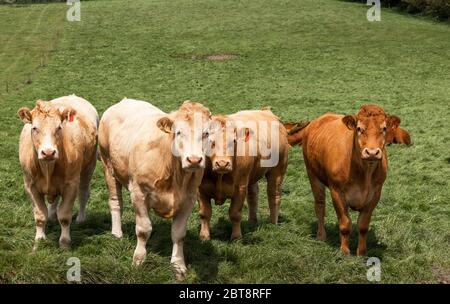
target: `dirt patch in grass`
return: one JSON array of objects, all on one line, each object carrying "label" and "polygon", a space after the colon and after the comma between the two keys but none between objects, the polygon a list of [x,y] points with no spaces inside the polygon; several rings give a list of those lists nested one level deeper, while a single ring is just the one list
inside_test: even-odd
[{"label": "dirt patch in grass", "polygon": [[439,268],[435,267],[432,271],[434,276],[436,277],[440,284],[450,284],[450,269],[443,268]]},{"label": "dirt patch in grass", "polygon": [[212,54],[208,55],[203,58],[204,60],[219,61],[231,60],[238,59],[239,57],[238,55],[234,54]]}]

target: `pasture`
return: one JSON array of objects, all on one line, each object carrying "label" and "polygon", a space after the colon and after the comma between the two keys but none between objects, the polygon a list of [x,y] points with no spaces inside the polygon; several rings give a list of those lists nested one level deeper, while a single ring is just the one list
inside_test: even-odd
[{"label": "pasture", "polygon": [[[328,111],[353,114],[365,103],[375,103],[384,107],[386,112],[402,117],[402,126],[410,131],[414,145],[409,147],[395,145],[388,147],[389,171],[381,199],[372,218],[368,240],[368,256],[381,259],[381,283],[420,283],[449,281],[450,267],[450,25],[382,8],[381,22],[367,22],[365,5],[334,0],[172,0],[82,1],[80,22],[68,22],[65,17],[68,6],[64,4],[0,5],[0,235],[0,283],[66,283],[67,259],[72,256],[81,259],[82,283],[174,283],[169,262],[171,253],[170,222],[151,214],[153,232],[147,246],[147,261],[139,268],[130,266],[136,241],[134,214],[127,194],[123,218],[124,238],[118,241],[110,233],[111,223],[107,200],[107,193],[100,162],[95,171],[87,214],[87,222],[79,225],[72,223],[72,250],[65,251],[58,248],[59,225],[51,222],[47,227],[47,239],[36,252],[32,252],[35,227],[30,199],[25,194],[18,156],[18,140],[22,124],[16,113],[21,106],[33,107],[36,99],[47,100],[74,93],[89,100],[101,114],[107,107],[126,97],[147,100],[166,111],[171,111],[186,99],[202,102],[214,113],[231,113],[244,109],[257,109],[269,105],[283,121],[310,120]],[[268,225],[269,214],[264,183],[260,181],[260,195],[257,226],[249,225],[245,206],[242,239],[230,243],[231,224],[228,218],[229,201],[222,206],[213,206],[210,242],[201,242],[198,237],[200,223],[196,206],[189,221],[185,252],[188,269],[187,283],[366,283],[367,257],[356,257],[357,231],[354,227],[351,239],[351,257],[340,253],[336,215],[327,193],[326,226],[329,240],[321,242],[315,240],[316,224],[312,194],[299,147],[291,148],[288,170],[284,183],[279,226]],[[231,60],[208,60],[210,54],[233,54]],[[354,224],[357,213],[351,212]]]}]

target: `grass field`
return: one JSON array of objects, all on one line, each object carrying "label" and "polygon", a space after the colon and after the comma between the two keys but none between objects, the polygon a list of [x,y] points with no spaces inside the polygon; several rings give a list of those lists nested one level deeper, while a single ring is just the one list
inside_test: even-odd
[{"label": "grass field", "polygon": [[[36,99],[49,99],[74,93],[91,101],[100,113],[124,97],[147,100],[167,111],[175,109],[185,99],[201,101],[215,113],[230,113],[243,109],[257,109],[268,104],[285,121],[310,120],[326,112],[355,113],[362,103],[376,103],[402,118],[402,125],[411,132],[414,146],[392,146],[388,148],[390,166],[382,197],[372,219],[368,242],[368,256],[381,258],[381,283],[418,283],[450,281],[450,25],[382,9],[381,22],[367,22],[365,5],[334,0],[198,0],[145,0],[81,2],[81,22],[67,22],[65,18],[66,4],[0,5],[0,192],[0,283],[66,283],[67,259],[73,256],[81,259],[82,283],[134,283],[173,282],[169,261],[171,252],[170,222],[151,214],[153,233],[148,244],[148,255],[145,264],[137,269],[131,266],[136,239],[134,231],[134,214],[127,196],[124,217],[124,238],[118,241],[110,233],[110,218],[107,202],[107,192],[99,162],[93,180],[87,222],[80,225],[72,224],[72,250],[58,250],[59,224],[50,224],[47,228],[48,238],[37,252],[32,252],[35,225],[33,220],[31,203],[25,194],[18,159],[18,139],[22,124],[15,113],[20,106],[33,106]],[[185,282],[236,283],[366,283],[366,259],[340,254],[335,213],[328,196],[326,224],[328,241],[315,241],[316,223],[311,192],[299,148],[290,151],[290,162],[283,186],[280,225],[268,225],[268,210],[264,183],[260,186],[259,225],[248,225],[246,214],[243,221],[243,239],[229,242],[231,227],[226,206],[213,206],[212,242],[199,242],[198,207],[194,211],[189,222],[185,253],[189,272]],[[230,53],[239,55],[238,59],[226,61],[201,60],[202,56],[214,53]],[[351,240],[351,250],[355,253],[357,236],[355,228]]]}]

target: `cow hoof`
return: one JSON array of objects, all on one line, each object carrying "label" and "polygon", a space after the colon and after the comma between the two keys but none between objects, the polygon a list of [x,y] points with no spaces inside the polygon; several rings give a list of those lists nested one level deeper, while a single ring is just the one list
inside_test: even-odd
[{"label": "cow hoof", "polygon": [[117,238],[121,239],[123,237],[123,233],[120,229],[120,231],[114,231],[114,230],[110,233],[113,233],[111,234]]},{"label": "cow hoof", "polygon": [[350,255],[350,251],[349,248],[343,248],[341,247],[340,249],[342,253],[346,255]]},{"label": "cow hoof", "polygon": [[175,265],[174,266],[174,277],[176,281],[182,281],[186,278],[187,268],[185,266]]},{"label": "cow hoof", "polygon": [[40,236],[39,236],[35,238],[32,251],[33,251],[33,252],[37,250],[39,246],[39,242],[42,240],[45,240],[46,238],[46,236],[44,235]]},{"label": "cow hoof", "polygon": [[317,234],[316,239],[319,241],[326,241],[327,237],[325,233],[321,233],[323,234]]},{"label": "cow hoof", "polygon": [[78,214],[77,218],[76,219],[76,223],[79,224],[80,224],[86,221],[86,216],[84,215]]},{"label": "cow hoof", "polygon": [[145,250],[142,252],[135,250],[135,252],[133,256],[133,261],[132,265],[136,267],[142,265],[144,262],[146,258],[146,252]]},{"label": "cow hoof", "polygon": [[248,221],[250,225],[256,225],[257,223],[257,219],[255,218],[250,218]]},{"label": "cow hoof", "polygon": [[208,234],[200,234],[199,237],[200,240],[203,241],[210,241],[210,235]]},{"label": "cow hoof", "polygon": [[235,234],[237,235],[232,235],[231,237],[231,241],[234,241],[240,239],[242,236],[242,234]]},{"label": "cow hoof", "polygon": [[365,256],[366,254],[366,249],[360,249],[362,250],[358,249],[357,250],[357,254],[355,255],[360,256]]},{"label": "cow hoof", "polygon": [[70,249],[71,245],[71,240],[66,238],[61,238],[59,241],[59,247],[62,249],[66,250]]}]

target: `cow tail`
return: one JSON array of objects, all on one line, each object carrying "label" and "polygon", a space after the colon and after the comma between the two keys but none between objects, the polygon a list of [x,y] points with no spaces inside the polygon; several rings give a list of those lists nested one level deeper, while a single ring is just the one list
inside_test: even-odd
[{"label": "cow tail", "polygon": [[287,134],[288,140],[289,145],[293,146],[298,145],[302,145],[303,137],[304,137],[306,132],[306,128],[309,124],[310,122],[306,121],[308,122],[301,122],[297,123],[294,127],[289,130]]}]

